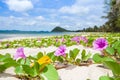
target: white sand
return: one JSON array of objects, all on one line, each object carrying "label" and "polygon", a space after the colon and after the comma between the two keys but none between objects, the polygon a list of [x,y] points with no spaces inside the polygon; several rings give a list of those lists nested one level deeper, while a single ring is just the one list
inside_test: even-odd
[{"label": "white sand", "polygon": [[96,64],[94,64],[87,67],[88,66],[71,66],[64,69],[62,69],[58,70],[58,72],[60,75],[61,80],[88,80],[86,79],[95,80],[99,80],[99,77],[104,75],[111,74],[111,72],[109,70],[98,67],[97,66],[99,65]]},{"label": "white sand", "polygon": [[[35,55],[39,52],[46,52],[46,53],[55,51],[57,48],[58,47],[52,46],[45,48],[24,48],[24,51],[26,55]],[[91,53],[93,55],[96,53],[102,53],[99,51],[97,51],[91,48],[87,48],[82,46],[83,45],[72,45],[74,46],[67,47],[67,49],[66,53],[70,52],[69,51],[74,49],[77,48],[80,50],[80,54],[84,48],[85,49],[87,53]],[[16,49],[2,49],[1,51],[0,49],[0,54],[4,54],[9,53],[12,55],[14,55],[16,53]],[[80,55],[79,54],[79,56],[80,56]]]},{"label": "white sand", "polygon": [[[59,76],[60,76],[60,80],[84,80],[88,79],[93,80],[99,80],[99,78],[100,76],[110,74],[111,76],[111,72],[110,70],[99,67],[97,67],[97,64],[93,64],[87,67],[88,66],[70,66],[66,68],[58,70]],[[42,52],[46,52],[46,53],[54,51],[58,48],[57,47],[51,46],[47,48],[24,48],[25,54],[25,55],[29,56],[27,55],[35,55],[39,52],[41,51]],[[16,73],[14,73],[12,68],[9,69],[4,72],[6,73],[0,74],[0,80],[19,80],[11,75]],[[84,48],[87,52],[88,53],[92,53],[92,55],[96,53],[101,53],[98,51],[94,50],[91,48],[86,48],[80,45],[73,45],[75,46],[67,47],[67,51],[65,52],[69,52],[69,50],[71,50],[75,48],[77,48],[81,50],[80,53]],[[17,49],[2,49],[1,51],[0,49],[0,54],[12,53],[11,54],[11,55],[15,54],[16,50]]]},{"label": "white sand", "polygon": [[37,38],[45,38],[49,36],[43,36],[45,37],[41,36],[35,37],[31,37],[27,36],[29,37],[14,37],[2,39],[0,39],[0,41],[11,41],[16,40],[27,39],[31,39],[34,38],[32,39]]}]

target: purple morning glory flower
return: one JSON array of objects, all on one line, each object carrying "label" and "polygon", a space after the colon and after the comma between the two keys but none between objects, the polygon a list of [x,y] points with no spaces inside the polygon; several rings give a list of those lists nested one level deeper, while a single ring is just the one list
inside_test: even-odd
[{"label": "purple morning glory flower", "polygon": [[80,40],[84,41],[86,44],[88,41],[88,39],[84,36],[80,36]]},{"label": "purple morning glory flower", "polygon": [[107,48],[108,44],[107,40],[104,38],[100,38],[96,39],[93,43],[93,48],[97,50],[103,50]]},{"label": "purple morning glory flower", "polygon": [[63,45],[59,47],[56,51],[54,55],[57,56],[65,56],[66,55],[65,50],[66,52],[66,47],[67,46]]},{"label": "purple morning glory flower", "polygon": [[76,36],[72,38],[72,41],[74,41],[78,43],[80,42],[80,37],[78,36]]},{"label": "purple morning glory flower", "polygon": [[61,42],[65,42],[65,39],[63,38],[62,37]]},{"label": "purple morning glory flower", "polygon": [[15,55],[14,54],[14,59],[23,58],[25,59],[26,57],[24,53],[24,48],[20,47],[21,48],[18,48]]}]

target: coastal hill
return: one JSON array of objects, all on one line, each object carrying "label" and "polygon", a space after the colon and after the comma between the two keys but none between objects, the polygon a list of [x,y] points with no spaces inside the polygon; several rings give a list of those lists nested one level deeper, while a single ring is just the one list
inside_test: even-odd
[{"label": "coastal hill", "polygon": [[69,30],[67,30],[59,26],[55,27],[51,32],[72,32]]}]

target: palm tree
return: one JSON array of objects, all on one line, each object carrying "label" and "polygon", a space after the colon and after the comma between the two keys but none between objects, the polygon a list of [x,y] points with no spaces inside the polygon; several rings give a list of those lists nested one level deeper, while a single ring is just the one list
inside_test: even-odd
[{"label": "palm tree", "polygon": [[116,32],[120,31],[120,0],[111,0],[105,5],[108,5],[110,9],[109,12],[108,12],[106,17],[104,17],[108,19],[108,22],[105,23],[108,24],[111,29],[111,31]]}]

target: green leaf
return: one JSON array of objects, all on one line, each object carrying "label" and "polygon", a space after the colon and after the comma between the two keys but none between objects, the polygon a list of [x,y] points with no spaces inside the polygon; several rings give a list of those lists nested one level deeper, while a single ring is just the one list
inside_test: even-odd
[{"label": "green leaf", "polygon": [[105,61],[104,64],[106,66],[112,70],[113,74],[118,75],[120,75],[120,64],[119,64],[115,62],[109,61]]},{"label": "green leaf", "polygon": [[17,64],[15,61],[12,61],[4,63],[4,66],[7,68],[11,67],[15,67],[18,66],[18,62]]},{"label": "green leaf", "polygon": [[78,55],[80,50],[76,48],[72,50],[71,49],[69,54],[71,59],[75,60],[77,56]]},{"label": "green leaf", "polygon": [[51,52],[46,55],[49,56],[52,61],[55,62],[55,61],[57,58],[58,57],[54,55],[54,52]]},{"label": "green leaf", "polygon": [[115,80],[113,78],[106,76],[102,76],[98,79],[101,80]]},{"label": "green leaf", "polygon": [[103,62],[102,61],[102,59],[100,55],[98,54],[94,54],[93,57],[94,62],[99,63]]},{"label": "green leaf", "polygon": [[111,55],[113,55],[115,53],[114,48],[110,47],[108,47],[106,48],[106,52],[107,52]]},{"label": "green leaf", "polygon": [[22,58],[20,59],[16,62],[22,65],[28,65],[29,67],[30,63],[30,60],[28,58],[24,59]]},{"label": "green leaf", "polygon": [[39,63],[35,62],[33,67],[32,68],[34,72],[35,76],[39,75],[40,71],[40,67]]},{"label": "green leaf", "polygon": [[51,53],[47,53],[47,57],[48,56],[51,58],[54,54],[54,52],[49,52]]},{"label": "green leaf", "polygon": [[0,61],[5,62],[9,62],[9,60],[13,60],[11,57],[11,55],[7,53],[8,54],[2,55],[0,56],[0,58],[1,56]]},{"label": "green leaf", "polygon": [[63,62],[64,61],[62,56],[58,56],[57,59],[58,61]]},{"label": "green leaf", "polygon": [[18,65],[15,60],[14,61],[12,57],[11,59],[11,55],[7,53],[8,54],[2,55],[0,55],[0,60],[3,64],[5,68],[14,67]]},{"label": "green leaf", "polygon": [[73,50],[74,55],[73,58],[76,59],[77,55],[78,55],[80,50],[76,48]]},{"label": "green leaf", "polygon": [[31,77],[35,77],[40,74],[38,74],[40,68],[38,63],[36,62],[33,67],[31,67],[27,65],[22,65],[23,69],[24,70],[26,74],[30,75]]},{"label": "green leaf", "polygon": [[17,63],[24,65],[25,61],[26,60],[22,58],[18,60]]},{"label": "green leaf", "polygon": [[90,58],[92,54],[90,53],[88,53],[85,58],[85,60],[88,60]]},{"label": "green leaf", "polygon": [[116,41],[112,46],[115,50],[116,49],[120,48],[120,41]]},{"label": "green leaf", "polygon": [[73,59],[74,54],[72,50],[70,50],[69,54],[71,59]]},{"label": "green leaf", "polygon": [[7,69],[4,65],[0,65],[0,73],[6,70]]},{"label": "green leaf", "polygon": [[81,60],[77,58],[76,61],[79,65]]},{"label": "green leaf", "polygon": [[27,74],[33,77],[34,77],[34,72],[32,68],[30,66],[26,65],[22,65],[23,69],[25,72]]},{"label": "green leaf", "polygon": [[57,72],[53,65],[47,65],[43,71],[42,76],[46,78],[48,80],[59,80],[59,77]]},{"label": "green leaf", "polygon": [[25,65],[29,65],[30,67],[30,62],[31,64],[30,59],[26,58],[25,61]]},{"label": "green leaf", "polygon": [[101,63],[105,61],[110,61],[115,62],[115,60],[110,57],[102,57],[102,56],[98,54],[94,54],[93,57],[94,62],[99,63]]},{"label": "green leaf", "polygon": [[15,69],[15,73],[18,75],[20,75],[24,74],[24,72],[22,66],[17,66]]},{"label": "green leaf", "polygon": [[102,60],[102,62],[106,61],[110,61],[115,62],[115,60],[113,58],[109,57],[104,57]]},{"label": "green leaf", "polygon": [[35,57],[31,56],[27,57],[32,60],[39,60]]},{"label": "green leaf", "polygon": [[3,62],[10,62],[15,61],[13,59],[8,57],[4,57],[3,60]]},{"label": "green leaf", "polygon": [[12,56],[8,53],[6,53],[5,55],[6,57],[10,57]]},{"label": "green leaf", "polygon": [[117,51],[120,56],[120,48],[118,48]]},{"label": "green leaf", "polygon": [[42,51],[41,53],[40,51],[37,55],[37,59],[40,59],[43,55]]},{"label": "green leaf", "polygon": [[81,59],[84,60],[85,60],[86,55],[86,51],[84,49],[81,54]]}]

